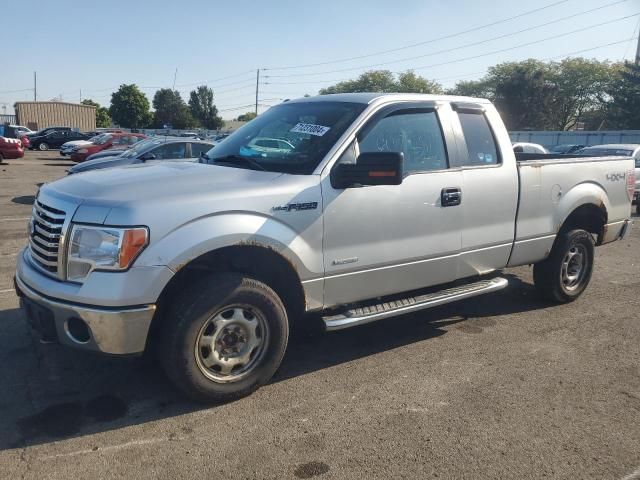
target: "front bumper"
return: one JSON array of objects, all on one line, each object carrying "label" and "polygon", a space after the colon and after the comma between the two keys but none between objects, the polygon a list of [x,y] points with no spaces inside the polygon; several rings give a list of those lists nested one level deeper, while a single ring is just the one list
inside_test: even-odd
[{"label": "front bumper", "polygon": [[[155,304],[129,308],[113,308],[105,309],[67,303],[48,298],[27,286],[17,275],[15,279],[17,293],[21,300],[21,306],[27,313],[30,325],[45,340],[77,348],[109,354],[120,355],[140,354],[144,351],[151,322],[156,309]],[[88,330],[88,338],[75,334],[70,322],[76,322],[80,319]]]}]

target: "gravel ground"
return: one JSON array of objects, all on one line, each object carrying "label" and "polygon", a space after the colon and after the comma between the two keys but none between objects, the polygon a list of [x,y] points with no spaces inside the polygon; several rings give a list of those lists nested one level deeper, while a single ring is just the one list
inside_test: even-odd
[{"label": "gravel ground", "polygon": [[301,334],[294,337],[282,367],[272,382],[250,397],[226,405],[206,406],[185,401],[172,387],[155,364],[148,360],[106,358],[33,342],[11,284],[17,252],[26,243],[26,226],[37,185],[61,177],[70,163],[54,152],[28,152],[24,159],[5,161],[0,170],[0,478],[203,478],[355,478],[584,478],[605,479],[640,478],[640,240],[640,227],[625,240],[598,249],[594,277],[586,293],[572,305],[554,306],[541,301],[532,289],[530,268],[506,270],[511,285],[505,291],[453,305],[331,334]]}]

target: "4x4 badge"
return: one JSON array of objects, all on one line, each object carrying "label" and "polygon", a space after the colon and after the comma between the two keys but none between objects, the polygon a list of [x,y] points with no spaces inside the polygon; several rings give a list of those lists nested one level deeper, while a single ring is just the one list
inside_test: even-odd
[{"label": "4x4 badge", "polygon": [[318,205],[318,202],[307,202],[303,203],[292,203],[282,206],[276,206],[272,207],[272,211],[284,211],[289,212],[293,210],[296,211],[310,210],[317,209]]}]

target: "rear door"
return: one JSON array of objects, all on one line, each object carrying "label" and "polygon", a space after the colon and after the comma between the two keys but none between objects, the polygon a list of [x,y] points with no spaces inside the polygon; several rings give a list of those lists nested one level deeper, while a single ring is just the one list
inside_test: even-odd
[{"label": "rear door", "polygon": [[447,282],[457,278],[459,252],[461,241],[460,231],[461,209],[459,204],[443,205],[442,196],[445,190],[460,190],[462,179],[461,170],[450,169],[449,149],[453,142],[450,126],[448,106],[438,106],[437,111],[434,104],[398,104],[381,110],[366,124],[336,163],[354,162],[360,152],[402,152],[404,156],[404,178],[402,184],[389,186],[370,186],[341,189],[333,188],[328,174],[322,181],[324,217],[325,306],[333,306],[396,293]]},{"label": "rear door", "polygon": [[[460,225],[461,231],[460,278],[487,273],[507,265],[513,242],[515,231],[515,221],[518,202],[518,173],[510,142],[506,132],[495,132],[491,127],[492,122],[501,122],[496,111],[487,106],[472,104],[454,104],[454,117],[453,126],[456,131],[459,165],[462,171],[463,194]],[[507,152],[510,158],[503,158],[502,152]],[[503,133],[505,138],[497,136]]]}]

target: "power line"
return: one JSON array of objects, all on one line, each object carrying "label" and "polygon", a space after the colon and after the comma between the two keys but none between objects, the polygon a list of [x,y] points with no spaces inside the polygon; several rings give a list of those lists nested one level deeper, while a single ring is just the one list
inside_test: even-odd
[{"label": "power line", "polygon": [[568,32],[563,33],[542,39],[517,45],[510,47],[486,53],[440,63],[415,67],[411,70],[418,70],[457,63],[464,61],[471,60],[488,56],[498,53],[502,53],[508,51],[545,42],[546,41],[564,37],[572,34],[577,33],[597,27],[606,25],[639,15],[640,13],[637,13],[606,22],[604,22]]},{"label": "power line", "polygon": [[[373,64],[321,72],[303,73],[298,73],[282,75],[265,75],[266,78],[280,78],[299,77],[330,74],[365,69],[409,61],[450,52],[487,43],[493,41],[505,38],[560,22],[561,21],[574,18],[577,16],[592,12],[607,7],[603,6],[577,14],[570,16],[558,19],[510,33],[501,35],[480,41],[474,42],[459,46],[425,54]],[[542,42],[548,40],[570,35],[594,28],[630,18],[639,15],[640,13],[621,17],[610,21],[592,25],[575,30],[567,32],[523,45],[524,46]]]},{"label": "power line", "polygon": [[436,42],[443,40],[452,38],[487,28],[535,13],[567,2],[570,0],[563,0],[510,17],[469,29],[429,40],[413,44],[363,55],[351,57],[330,61],[282,67],[276,67],[266,68],[263,70],[279,70],[303,68],[326,65],[336,63],[341,63],[370,57],[403,50]]}]

